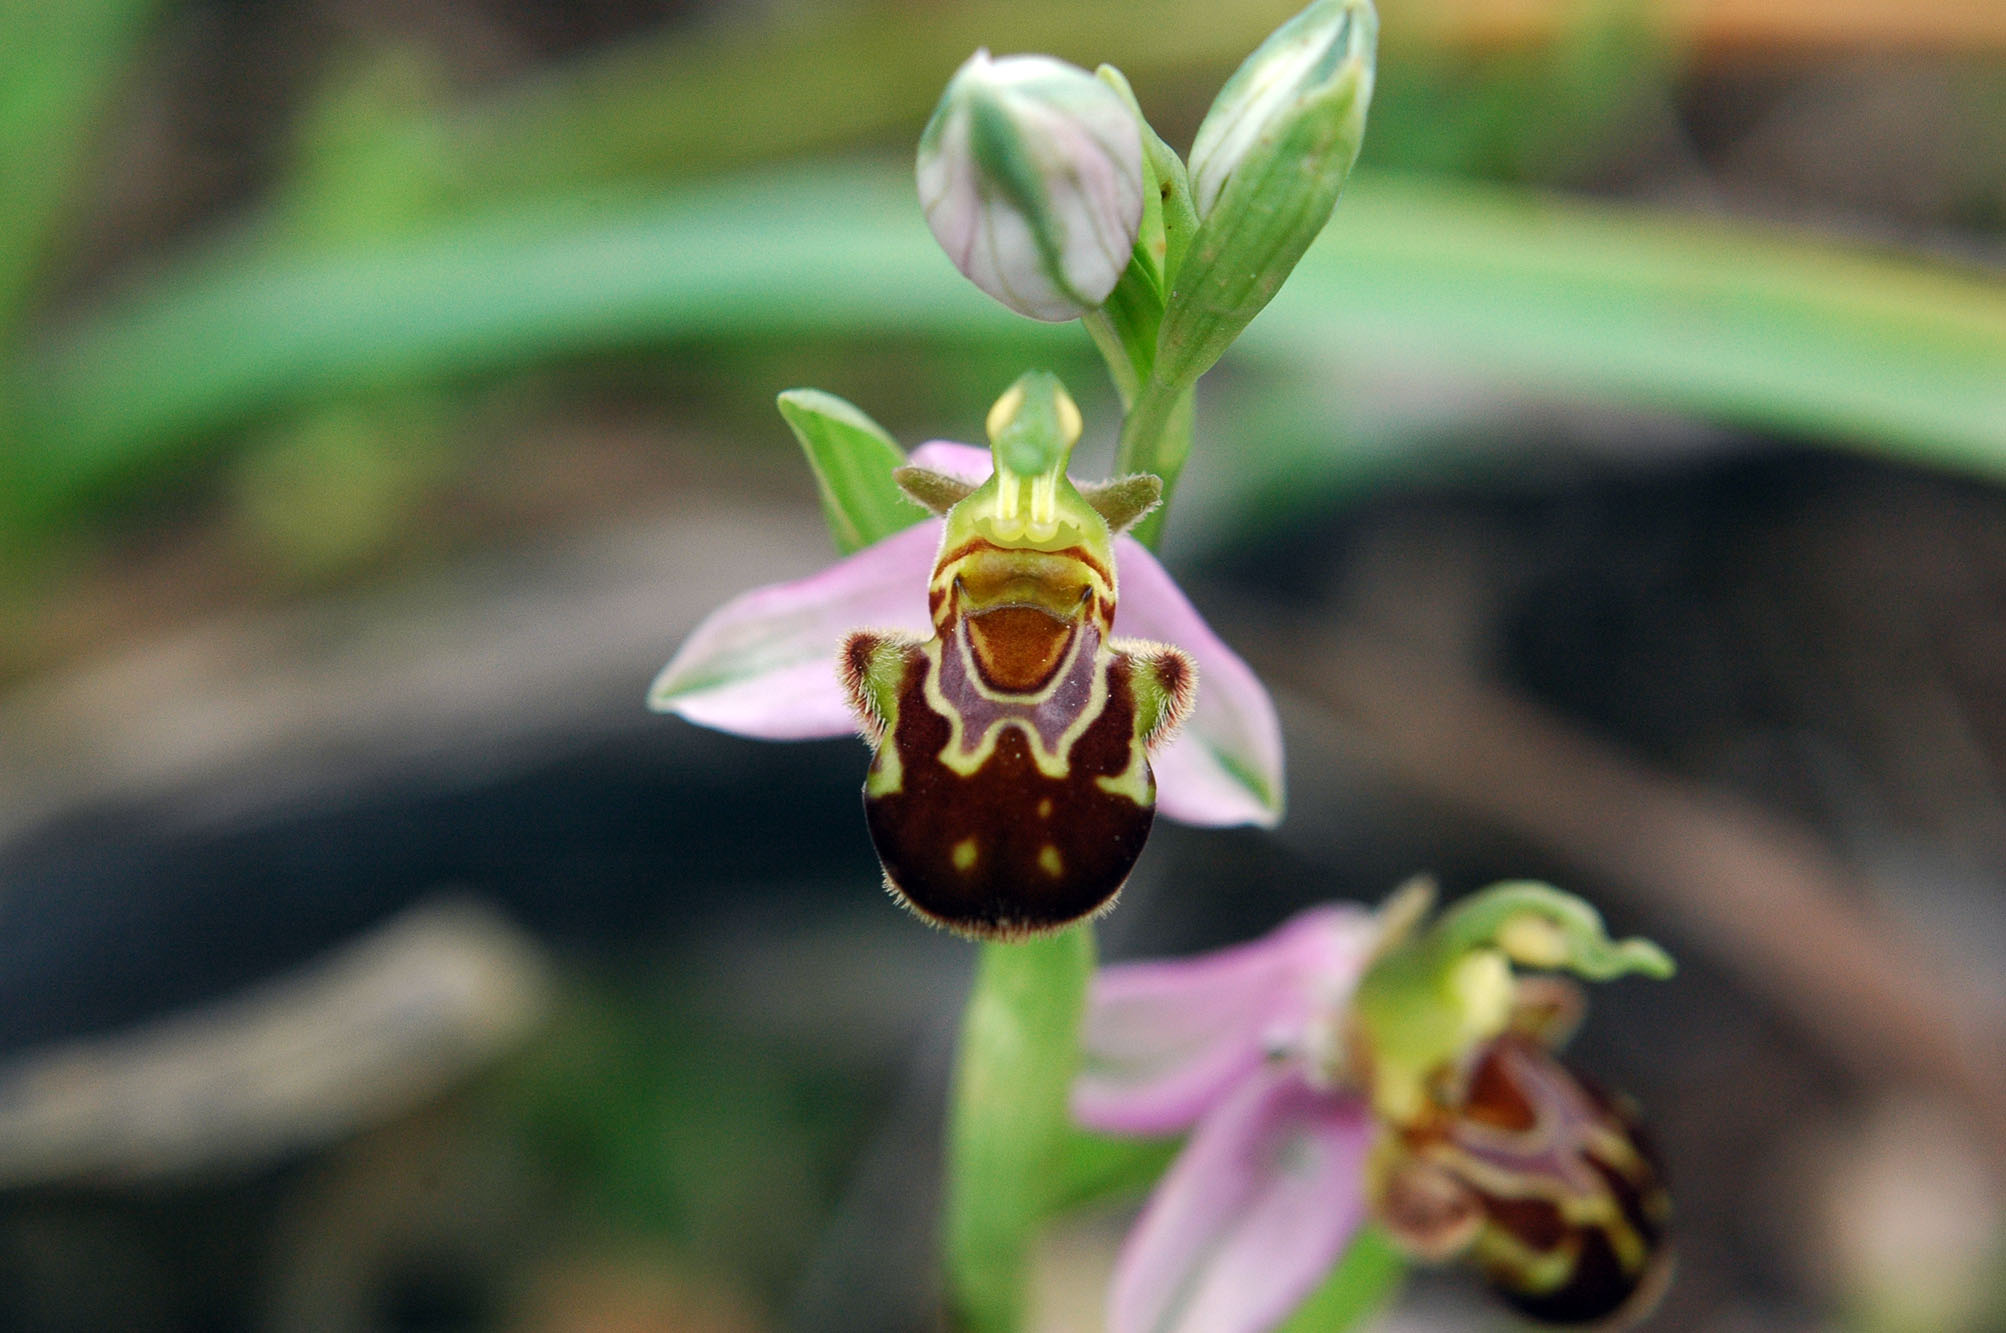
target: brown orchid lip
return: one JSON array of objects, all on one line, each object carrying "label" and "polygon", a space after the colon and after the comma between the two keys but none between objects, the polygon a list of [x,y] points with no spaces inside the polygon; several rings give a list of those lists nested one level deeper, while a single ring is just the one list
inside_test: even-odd
[{"label": "brown orchid lip", "polygon": [[1664,1289],[1671,1261],[1670,1205],[1655,1157],[1631,1108],[1573,1073],[1533,1038],[1510,1033],[1480,1047],[1455,1105],[1437,1105],[1418,1123],[1389,1128],[1378,1204],[1382,1220],[1416,1257],[1439,1261],[1465,1248],[1501,1299],[1526,1316],[1554,1325],[1624,1327],[1648,1313]]},{"label": "brown orchid lip", "polygon": [[907,647],[905,673],[899,689],[896,724],[882,742],[873,769],[895,762],[901,776],[897,787],[865,796],[866,821],[893,895],[919,915],[952,931],[979,938],[1012,939],[1048,932],[1110,907],[1147,840],[1154,816],[1153,800],[1143,805],[1103,782],[1121,774],[1133,759],[1135,720],[1129,663],[1118,655],[1095,665],[1107,675],[1107,700],[1067,749],[1062,774],[1047,773],[1035,762],[1023,724],[1003,721],[985,760],[965,773],[942,761],[951,744],[954,723],[928,700],[929,661],[922,645]]}]

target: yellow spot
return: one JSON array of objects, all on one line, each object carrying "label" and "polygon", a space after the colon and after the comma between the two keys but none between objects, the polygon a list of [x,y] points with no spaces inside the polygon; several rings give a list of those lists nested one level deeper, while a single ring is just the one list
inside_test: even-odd
[{"label": "yellow spot", "polygon": [[1565,935],[1555,923],[1530,913],[1525,913],[1510,919],[1498,933],[1496,942],[1512,960],[1528,967],[1555,969],[1565,964],[1569,956],[1569,948]]},{"label": "yellow spot", "polygon": [[1048,797],[1041,800],[1037,807],[1037,816],[1042,819],[1049,819],[1053,811],[1053,801]]},{"label": "yellow spot", "polygon": [[1056,404],[1062,437],[1068,448],[1077,443],[1083,431],[1083,420],[1078,406],[1062,387],[1056,391]]},{"label": "yellow spot", "polygon": [[1000,433],[1020,411],[1026,395],[1021,385],[1013,385],[992,407],[985,422],[986,430],[992,438]]},{"label": "yellow spot", "polygon": [[1514,989],[1509,962],[1501,951],[1482,947],[1471,952],[1453,966],[1448,979],[1450,996],[1459,1009],[1459,1025],[1467,1035],[1471,1045],[1496,1035],[1504,1029],[1508,1021]]},{"label": "yellow spot", "polygon": [[1041,850],[1038,857],[1038,864],[1050,877],[1057,878],[1063,874],[1063,862],[1060,852],[1055,845],[1048,843]]},{"label": "yellow spot", "polygon": [[965,874],[972,870],[978,858],[978,842],[973,836],[962,840],[953,847],[951,854],[953,864],[956,870]]}]

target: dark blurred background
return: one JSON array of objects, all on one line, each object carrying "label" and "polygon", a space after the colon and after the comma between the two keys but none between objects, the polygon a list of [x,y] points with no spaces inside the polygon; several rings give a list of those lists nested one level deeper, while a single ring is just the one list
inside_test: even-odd
[{"label": "dark blurred background", "polygon": [[[930,1327],[939,1108],[971,950],[904,917],[883,897],[857,805],[865,753],[853,742],[763,746],[646,713],[647,681],[705,610],[750,585],[809,572],[828,556],[809,476],[771,405],[777,390],[810,383],[857,401],[905,441],[977,436],[985,406],[1030,361],[1064,373],[1089,411],[1088,473],[1110,458],[1116,406],[1077,328],[1028,328],[958,283],[928,242],[904,173],[937,91],[977,44],[1122,66],[1164,137],[1182,148],[1222,79],[1291,3],[974,1],[0,0],[0,1089],[0,1330],[918,1330]],[[1166,553],[1200,606],[1275,686],[1289,741],[1291,813],[1275,833],[1160,828],[1101,940],[1111,958],[1193,950],[1248,937],[1312,901],[1374,902],[1416,871],[1459,894],[1499,878],[1547,876],[1673,949],[1678,980],[1601,987],[1577,1060],[1646,1107],[1680,1203],[1680,1274],[1654,1329],[1916,1331],[2006,1329],[2006,493],[2006,10],[1994,0],[1386,0],[1380,78],[1360,175],[1293,287],[1201,390],[1199,443]],[[1040,1330],[1092,1330],[1128,1202],[1065,1224],[1039,1265]],[[1472,1281],[1418,1275],[1385,1329],[1502,1327]]]}]

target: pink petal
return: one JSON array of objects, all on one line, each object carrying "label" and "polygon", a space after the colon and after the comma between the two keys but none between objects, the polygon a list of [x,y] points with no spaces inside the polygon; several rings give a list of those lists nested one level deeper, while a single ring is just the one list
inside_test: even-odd
[{"label": "pink petal", "polygon": [[977,483],[986,481],[993,470],[993,459],[989,449],[946,441],[932,441],[915,448],[909,456],[909,464]]},{"label": "pink petal", "polygon": [[1357,1098],[1317,1091],[1286,1068],[1261,1071],[1204,1120],[1154,1192],[1117,1260],[1110,1301],[1109,1333],[1265,1333],[1285,1319],[1331,1269],[1365,1216],[1363,1173],[1371,1136],[1370,1118]]},{"label": "pink petal", "polygon": [[1282,815],[1284,782],[1281,728],[1272,700],[1251,669],[1212,631],[1160,563],[1141,543],[1124,536],[1115,541],[1119,590],[1115,635],[1160,641],[1183,648],[1195,658],[1199,667],[1196,705],[1175,738],[1150,758],[1158,783],[1160,812],[1183,823],[1206,826],[1245,824],[1274,826]]},{"label": "pink petal", "polygon": [[1360,909],[1330,906],[1305,911],[1259,940],[1186,960],[1114,965],[1094,977],[1082,1038],[1083,1070],[1072,1091],[1073,1116],[1086,1127],[1119,1134],[1171,1134],[1188,1128],[1279,1050],[1300,1052],[1311,1042],[1313,1025],[1344,1006],[1376,934],[1373,916]]},{"label": "pink petal", "polygon": [[720,607],[700,624],[653,683],[648,702],[656,711],[672,711],[703,726],[765,739],[806,739],[851,734],[857,726],[836,675],[836,651],[847,632],[864,628],[931,634],[925,593],[944,526],[938,519],[921,523],[874,544],[807,578],[755,589]]}]

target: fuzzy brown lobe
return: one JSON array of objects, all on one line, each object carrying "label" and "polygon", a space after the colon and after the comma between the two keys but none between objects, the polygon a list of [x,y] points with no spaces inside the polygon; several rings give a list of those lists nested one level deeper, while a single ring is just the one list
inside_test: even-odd
[{"label": "fuzzy brown lobe", "polygon": [[[1105,705],[1071,747],[1064,777],[1050,777],[1035,765],[1022,729],[1006,726],[986,763],[966,777],[941,761],[952,736],[950,722],[930,705],[925,688],[928,660],[918,645],[908,648],[893,732],[881,748],[874,769],[894,750],[904,773],[900,791],[865,798],[868,827],[892,888],[913,910],[954,931],[983,938],[1016,938],[1054,929],[1109,906],[1135,863],[1153,823],[1154,807],[1104,789],[1096,779],[1117,777],[1128,767],[1136,728],[1128,662],[1117,654],[1106,665],[1108,691]],[[1057,665],[1021,643],[1043,643],[1045,629],[1029,621],[1017,647],[1002,651],[1001,678],[1049,683]]]}]

